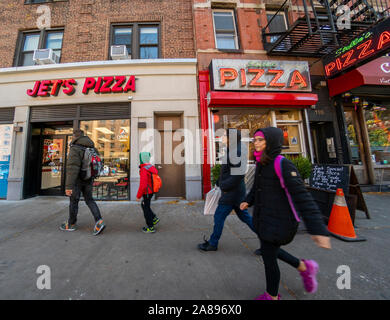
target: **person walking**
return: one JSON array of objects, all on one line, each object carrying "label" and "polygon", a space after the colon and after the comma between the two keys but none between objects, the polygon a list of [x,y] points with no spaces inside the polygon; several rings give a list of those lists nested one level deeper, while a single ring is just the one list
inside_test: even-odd
[{"label": "person walking", "polygon": [[222,233],[225,221],[228,215],[234,210],[240,220],[246,224],[254,232],[256,232],[253,226],[252,218],[246,209],[241,210],[239,206],[246,196],[246,189],[244,180],[247,166],[247,160],[246,149],[242,150],[241,135],[240,130],[234,129],[227,129],[225,133],[222,137],[222,142],[226,147],[226,152],[223,159],[219,178],[217,184],[220,188],[222,192],[217,208],[214,214],[214,225],[213,232],[209,240],[204,239],[204,243],[198,244],[198,249],[205,251],[216,251],[218,248],[218,243]]},{"label": "person walking", "polygon": [[157,169],[152,165],[150,163],[151,154],[148,152],[141,152],[139,156],[140,162],[139,170],[140,178],[140,183],[136,198],[137,198],[137,201],[141,201],[141,197],[143,197],[141,204],[147,226],[142,228],[143,233],[156,233],[155,225],[159,223],[160,219],[155,215],[150,206],[153,195],[153,185],[152,174],[158,174]]},{"label": "person walking", "polygon": [[94,148],[94,142],[89,137],[84,135],[84,131],[78,129],[74,131],[67,161],[66,172],[66,195],[70,197],[69,214],[69,220],[60,225],[60,230],[65,231],[75,231],[76,227],[78,208],[81,192],[83,193],[84,200],[89,208],[95,220],[95,225],[93,231],[93,235],[97,235],[102,232],[105,227],[105,224],[103,220],[99,209],[96,203],[93,199],[92,193],[93,187],[93,178],[86,180],[82,180],[80,177],[80,172],[82,165],[82,160],[84,156],[85,148]]},{"label": "person walking", "polygon": [[254,154],[256,161],[255,181],[251,190],[239,207],[243,211],[254,204],[253,219],[253,224],[261,243],[261,252],[265,267],[266,285],[266,292],[254,300],[281,300],[278,293],[280,278],[280,272],[277,259],[284,261],[298,270],[302,278],[305,290],[310,293],[314,293],[317,289],[316,275],[319,269],[317,262],[313,260],[298,259],[280,248],[292,241],[297,231],[298,222],[293,210],[298,211],[314,241],[319,247],[331,249],[329,233],[322,219],[321,213],[311,195],[307,190],[297,170],[291,161],[283,158],[281,164],[283,178],[295,209],[291,208],[289,200],[276,172],[274,165],[275,158],[280,155],[282,149],[283,133],[281,129],[273,127],[256,130],[254,137]]}]

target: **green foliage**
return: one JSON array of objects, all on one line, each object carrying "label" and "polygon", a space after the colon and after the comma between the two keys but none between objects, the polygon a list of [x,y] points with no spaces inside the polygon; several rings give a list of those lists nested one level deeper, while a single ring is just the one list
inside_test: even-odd
[{"label": "green foliage", "polygon": [[380,128],[375,128],[377,129],[371,130],[369,132],[369,136],[370,144],[373,146],[387,146],[389,145],[388,136],[387,132],[384,130]]},{"label": "green foliage", "polygon": [[297,169],[302,179],[304,180],[310,177],[312,169],[312,165],[309,159],[301,155],[293,157],[294,156],[286,156],[286,158],[293,162],[293,163]]},{"label": "green foliage", "polygon": [[221,166],[220,164],[215,164],[211,169],[211,182],[213,186],[214,186],[219,178]]}]

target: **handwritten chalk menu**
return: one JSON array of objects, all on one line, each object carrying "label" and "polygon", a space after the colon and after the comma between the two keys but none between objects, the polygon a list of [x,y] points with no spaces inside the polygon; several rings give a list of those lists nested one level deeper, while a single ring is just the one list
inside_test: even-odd
[{"label": "handwritten chalk menu", "polygon": [[348,194],[349,190],[350,172],[350,166],[346,165],[336,165],[318,164],[314,164],[310,178],[310,186],[315,188],[322,189],[330,191],[335,191],[339,188],[342,188],[345,194]]}]

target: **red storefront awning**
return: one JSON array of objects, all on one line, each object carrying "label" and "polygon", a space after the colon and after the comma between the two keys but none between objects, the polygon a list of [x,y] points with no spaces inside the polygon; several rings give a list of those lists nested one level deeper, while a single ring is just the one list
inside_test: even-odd
[{"label": "red storefront awning", "polygon": [[385,90],[388,90],[390,87],[390,57],[381,57],[334,79],[329,79],[328,81],[329,95],[332,97],[345,92],[364,85],[381,87],[380,90],[383,90],[383,86],[386,86]]},{"label": "red storefront awning", "polygon": [[208,107],[253,107],[258,106],[271,107],[275,107],[279,108],[284,107],[309,107],[316,104],[318,102],[318,98],[317,94],[303,93],[295,93],[285,92],[281,93],[277,92],[242,92],[220,91],[210,91],[207,95],[207,103]]}]

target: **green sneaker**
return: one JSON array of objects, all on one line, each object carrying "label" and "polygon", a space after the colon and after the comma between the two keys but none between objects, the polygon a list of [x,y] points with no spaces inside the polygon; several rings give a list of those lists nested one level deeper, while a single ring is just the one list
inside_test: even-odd
[{"label": "green sneaker", "polygon": [[97,235],[102,232],[105,227],[104,221],[101,218],[95,225],[93,232],[93,235]]},{"label": "green sneaker", "polygon": [[67,222],[65,222],[61,224],[60,229],[60,230],[65,231],[75,231],[76,229],[76,225],[74,224],[72,225]]},{"label": "green sneaker", "polygon": [[155,233],[156,231],[154,227],[143,227],[142,230],[144,233]]},{"label": "green sneaker", "polygon": [[153,224],[154,226],[158,224],[160,221],[161,220],[157,217],[154,217],[153,220]]}]

